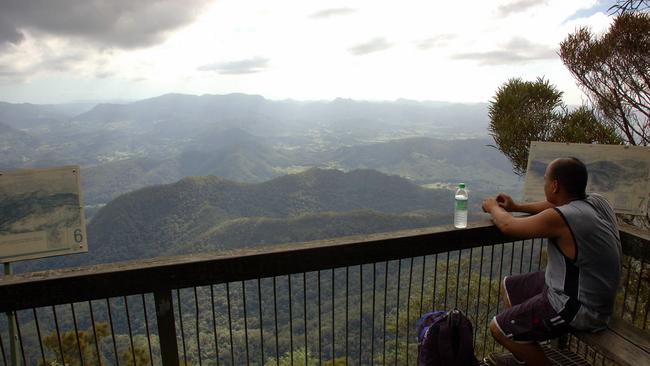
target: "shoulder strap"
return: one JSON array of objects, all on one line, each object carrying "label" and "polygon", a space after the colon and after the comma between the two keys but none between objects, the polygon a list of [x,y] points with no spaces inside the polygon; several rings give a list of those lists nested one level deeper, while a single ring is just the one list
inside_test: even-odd
[{"label": "shoulder strap", "polygon": [[439,328],[437,344],[441,362],[441,365],[456,365],[457,354],[454,350],[453,344],[454,334],[454,328],[452,322],[453,315],[450,311],[447,315],[446,321],[441,322]]}]

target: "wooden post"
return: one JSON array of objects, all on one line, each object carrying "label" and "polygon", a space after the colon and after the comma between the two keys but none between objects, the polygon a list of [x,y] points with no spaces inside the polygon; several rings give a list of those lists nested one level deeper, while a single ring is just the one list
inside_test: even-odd
[{"label": "wooden post", "polygon": [[[14,315],[16,313],[11,311],[6,313],[9,327],[8,331],[10,340],[10,351],[9,349],[10,357],[10,366],[18,366],[18,358],[17,341],[16,343],[17,337],[16,319]],[[12,274],[11,263],[7,262],[9,263],[4,263],[4,275],[7,276]]]},{"label": "wooden post", "polygon": [[174,316],[172,296],[172,292],[169,288],[168,290],[156,291],[154,293],[154,297],[160,344],[162,363],[165,366],[179,366],[179,359]]}]

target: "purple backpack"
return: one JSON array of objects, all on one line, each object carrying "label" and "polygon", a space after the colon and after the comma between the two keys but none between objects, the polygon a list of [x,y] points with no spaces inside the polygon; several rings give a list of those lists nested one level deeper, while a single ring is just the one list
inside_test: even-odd
[{"label": "purple backpack", "polygon": [[418,338],[418,366],[473,366],[479,364],[474,354],[473,341],[473,328],[471,322],[460,310],[455,309],[448,312],[442,311],[434,311],[426,314],[419,318],[416,324]]}]

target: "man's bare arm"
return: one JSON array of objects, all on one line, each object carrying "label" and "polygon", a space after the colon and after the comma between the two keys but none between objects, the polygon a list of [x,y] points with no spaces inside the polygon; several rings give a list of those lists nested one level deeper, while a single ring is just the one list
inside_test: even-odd
[{"label": "man's bare arm", "polygon": [[496,199],[486,199],[483,204],[484,211],[490,213],[495,224],[504,234],[521,238],[527,238],[546,237],[555,238],[560,236],[562,229],[565,225],[560,215],[554,210],[544,210],[531,216],[523,217],[514,217],[497,203]]},{"label": "man's bare arm", "polygon": [[540,201],[538,202],[526,203],[522,203],[516,204],[516,212],[520,212],[527,213],[533,215],[537,214],[549,208],[555,207],[556,206],[547,201]]},{"label": "man's bare arm", "polygon": [[509,196],[503,193],[499,193],[496,198],[498,205],[506,211],[511,212],[521,212],[530,214],[534,215],[539,213],[549,208],[556,207],[548,201],[544,201],[529,203],[517,203]]}]

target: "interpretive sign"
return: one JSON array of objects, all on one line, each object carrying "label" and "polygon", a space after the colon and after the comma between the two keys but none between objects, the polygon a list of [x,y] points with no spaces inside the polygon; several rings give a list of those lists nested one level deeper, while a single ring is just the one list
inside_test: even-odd
[{"label": "interpretive sign", "polygon": [[84,252],[87,252],[87,242],[79,175],[79,166],[67,166],[56,168],[12,171],[8,172],[0,172],[0,262],[5,263],[22,260]]},{"label": "interpretive sign", "polygon": [[617,213],[637,215],[646,215],[648,198],[650,191],[650,147],[612,145],[554,143],[546,142],[531,142],[523,198],[524,202],[533,202],[545,199],[543,187],[543,178],[547,164],[558,157],[576,157],[586,164],[589,175],[587,193],[592,192],[598,193],[606,197]]}]

